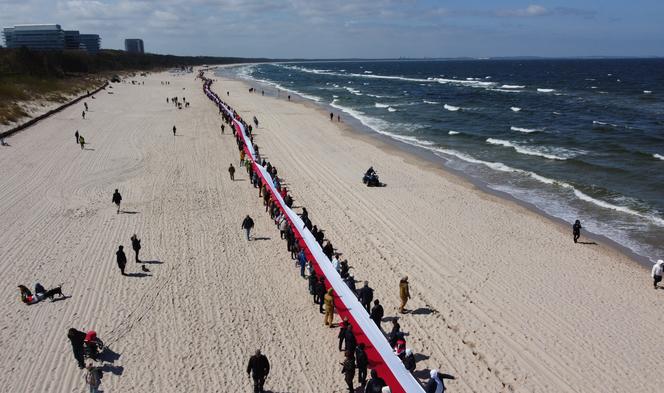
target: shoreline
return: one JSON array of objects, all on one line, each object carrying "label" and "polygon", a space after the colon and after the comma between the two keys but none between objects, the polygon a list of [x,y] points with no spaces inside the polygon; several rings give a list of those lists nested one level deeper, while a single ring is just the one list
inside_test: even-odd
[{"label": "shoreline", "polygon": [[[465,184],[470,192],[474,192],[473,189],[496,198],[502,202],[515,205],[541,217],[546,218],[562,232],[569,232],[571,238],[571,224],[558,217],[548,213],[531,203],[517,198],[507,192],[491,189],[482,180],[471,177],[458,170],[449,167],[445,164],[446,160],[423,148],[409,144],[379,133],[362,124],[358,119],[344,113],[341,123],[335,122],[344,133],[351,138],[356,138],[372,144],[382,150],[401,157],[406,161],[424,170],[432,171],[449,180],[455,179],[459,184]],[[613,249],[647,270],[651,268],[653,263],[648,257],[638,254],[627,247],[601,234],[595,233],[584,229],[582,237],[591,240],[599,245]],[[315,101],[296,93],[289,93],[299,99],[293,103],[299,104],[316,111],[324,118],[331,112],[339,115],[340,110],[327,104]],[[269,89],[277,90],[277,88],[256,80],[250,80],[238,78],[222,77],[213,74],[218,78],[224,78],[241,83],[249,88]],[[228,68],[242,65],[221,65],[217,67]],[[272,98],[286,100],[282,96],[268,95]],[[427,160],[427,165],[422,164],[421,159]]]}]

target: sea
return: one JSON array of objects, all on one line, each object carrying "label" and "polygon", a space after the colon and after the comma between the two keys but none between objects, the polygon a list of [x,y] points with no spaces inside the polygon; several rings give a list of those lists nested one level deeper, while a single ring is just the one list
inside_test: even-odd
[{"label": "sea", "polygon": [[217,75],[247,80],[265,88],[265,94],[290,95],[313,102],[354,122],[361,128],[435,155],[442,165],[489,189],[524,202],[544,213],[570,223],[580,219],[585,230],[606,237],[630,250],[644,262],[664,258],[664,59],[561,59],[487,60],[352,61],[256,64],[217,69]]}]

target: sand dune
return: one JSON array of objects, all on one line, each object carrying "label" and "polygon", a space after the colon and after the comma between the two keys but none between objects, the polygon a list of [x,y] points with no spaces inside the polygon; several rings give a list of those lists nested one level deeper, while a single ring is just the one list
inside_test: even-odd
[{"label": "sand dune", "polygon": [[[76,105],[6,140],[12,145],[0,150],[0,270],[4,303],[0,328],[0,386],[8,391],[31,392],[83,391],[83,373],[76,367],[66,335],[67,328],[94,329],[119,356],[106,370],[101,389],[110,392],[251,391],[245,369],[248,356],[259,346],[270,358],[273,368],[267,387],[274,392],[344,392],[335,332],[325,327],[277,232],[242,170],[231,183],[226,170],[230,162],[237,163],[237,149],[230,132],[220,135],[220,117],[191,75],[178,77],[161,74],[146,77],[144,86],[114,85],[114,95],[98,94],[85,121]],[[573,245],[569,230],[513,204],[480,192],[467,183],[373,139],[339,127],[322,113],[299,103],[252,94],[239,82],[219,80],[212,89],[231,92],[228,102],[246,119],[260,118],[255,142],[284,177],[298,207],[303,205],[351,265],[357,280],[369,279],[390,318],[396,314],[399,276],[409,275],[413,297],[408,307],[417,311],[400,319],[410,347],[419,355],[418,376],[434,366],[458,378],[447,385],[452,392],[604,392],[609,391],[656,392],[664,381],[655,368],[664,345],[659,338],[661,293],[652,289],[647,270],[607,246]],[[143,239],[142,257],[151,271],[147,277],[121,277],[113,255],[119,243],[129,249],[133,232]],[[69,299],[26,306],[18,302],[16,284],[34,285],[37,280],[46,286],[62,283]],[[376,167],[388,188],[365,188],[359,178],[368,165]],[[247,243],[238,227],[246,213],[256,220],[256,236],[269,239]],[[192,106],[179,112],[164,101],[172,95],[185,96]],[[125,214],[116,214],[110,199],[115,187],[123,194]],[[85,136],[91,150],[82,151],[73,143],[76,128]],[[138,265],[130,261],[128,271],[139,272]],[[179,131],[175,138],[170,130],[174,123]]]}]

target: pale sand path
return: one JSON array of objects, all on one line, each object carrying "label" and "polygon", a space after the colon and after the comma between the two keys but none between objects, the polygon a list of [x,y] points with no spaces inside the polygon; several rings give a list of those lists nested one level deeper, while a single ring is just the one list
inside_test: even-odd
[{"label": "pale sand path", "polygon": [[[121,356],[114,365],[123,368],[121,377],[105,372],[102,387],[105,392],[216,392],[251,391],[250,379],[245,374],[246,360],[259,345],[270,358],[274,368],[266,386],[275,392],[318,392],[317,386],[328,386],[327,391],[340,391],[343,385],[335,341],[311,303],[304,280],[300,279],[278,234],[242,171],[235,173],[239,181],[229,182],[227,168],[231,160],[237,165],[237,149],[231,133],[220,136],[218,117],[192,75],[176,78],[161,74],[147,77],[145,86],[114,84],[113,95],[103,93],[88,101],[91,111],[87,119],[82,121],[78,104],[8,139],[11,146],[0,150],[0,268],[2,303],[0,310],[0,392],[84,392],[83,373],[76,366],[66,334],[68,328],[93,329]],[[125,245],[129,272],[138,272],[128,239],[135,231],[143,241],[142,259],[164,262],[150,265],[152,277],[121,277],[113,254],[119,244]],[[18,302],[18,283],[33,287],[36,280],[47,286],[65,282],[64,291],[73,297],[64,301],[26,306]],[[256,235],[272,239],[247,243],[239,225],[247,212],[256,220]],[[166,96],[184,95],[193,103],[190,109],[178,111],[164,101]],[[138,213],[117,215],[110,194],[119,187],[124,199],[123,209]],[[74,129],[79,129],[94,150],[81,151],[74,141]],[[176,124],[181,135],[173,138],[171,127]],[[159,80],[171,79],[171,86],[161,86]]]},{"label": "pale sand path", "polygon": [[[409,333],[408,346],[430,358],[418,363],[418,369],[438,367],[459,379],[448,384],[453,392],[626,392],[664,392],[664,375],[659,372],[664,345],[662,338],[664,292],[653,290],[649,271],[608,246],[573,245],[570,228],[563,227],[520,206],[476,190],[472,185],[408,155],[400,154],[374,138],[340,129],[323,111],[312,110],[310,106],[248,92],[245,84],[221,79],[213,87],[220,93],[230,90],[231,97],[221,94],[248,121],[256,114],[261,123],[255,141],[294,191],[295,205],[306,206],[314,223],[326,230],[326,234],[350,262],[357,279],[368,279],[386,308],[386,315],[394,315],[398,302],[399,277],[409,274],[413,296],[409,309],[432,307],[440,313],[404,316],[400,325]],[[365,188],[359,178],[371,164],[377,169],[388,188]]]}]

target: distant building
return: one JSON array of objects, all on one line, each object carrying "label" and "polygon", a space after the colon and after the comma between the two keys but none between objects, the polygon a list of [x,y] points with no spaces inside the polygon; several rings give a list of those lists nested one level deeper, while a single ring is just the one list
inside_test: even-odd
[{"label": "distant building", "polygon": [[33,50],[61,50],[65,49],[72,50],[83,49],[92,54],[97,53],[100,49],[100,37],[96,34],[81,34],[76,30],[62,30],[61,26],[57,24],[36,24],[34,25],[17,25],[13,27],[3,29],[4,40],[7,48],[15,48],[26,47]]},{"label": "distant building", "polygon": [[65,46],[65,33],[59,24],[37,24],[35,25],[19,25],[9,28],[3,28],[3,34],[7,48],[15,48],[26,47],[30,49],[41,50],[62,50]]},{"label": "distant building", "polygon": [[144,53],[144,49],[143,40],[141,39],[125,39],[125,51],[132,53]]},{"label": "distant building", "polygon": [[95,54],[99,52],[100,48],[101,39],[99,35],[95,34],[80,34],[80,43],[81,47],[85,49],[89,54]]},{"label": "distant building", "polygon": [[64,48],[67,49],[80,49],[80,34],[78,30],[65,30],[65,37],[64,35],[65,43]]}]

